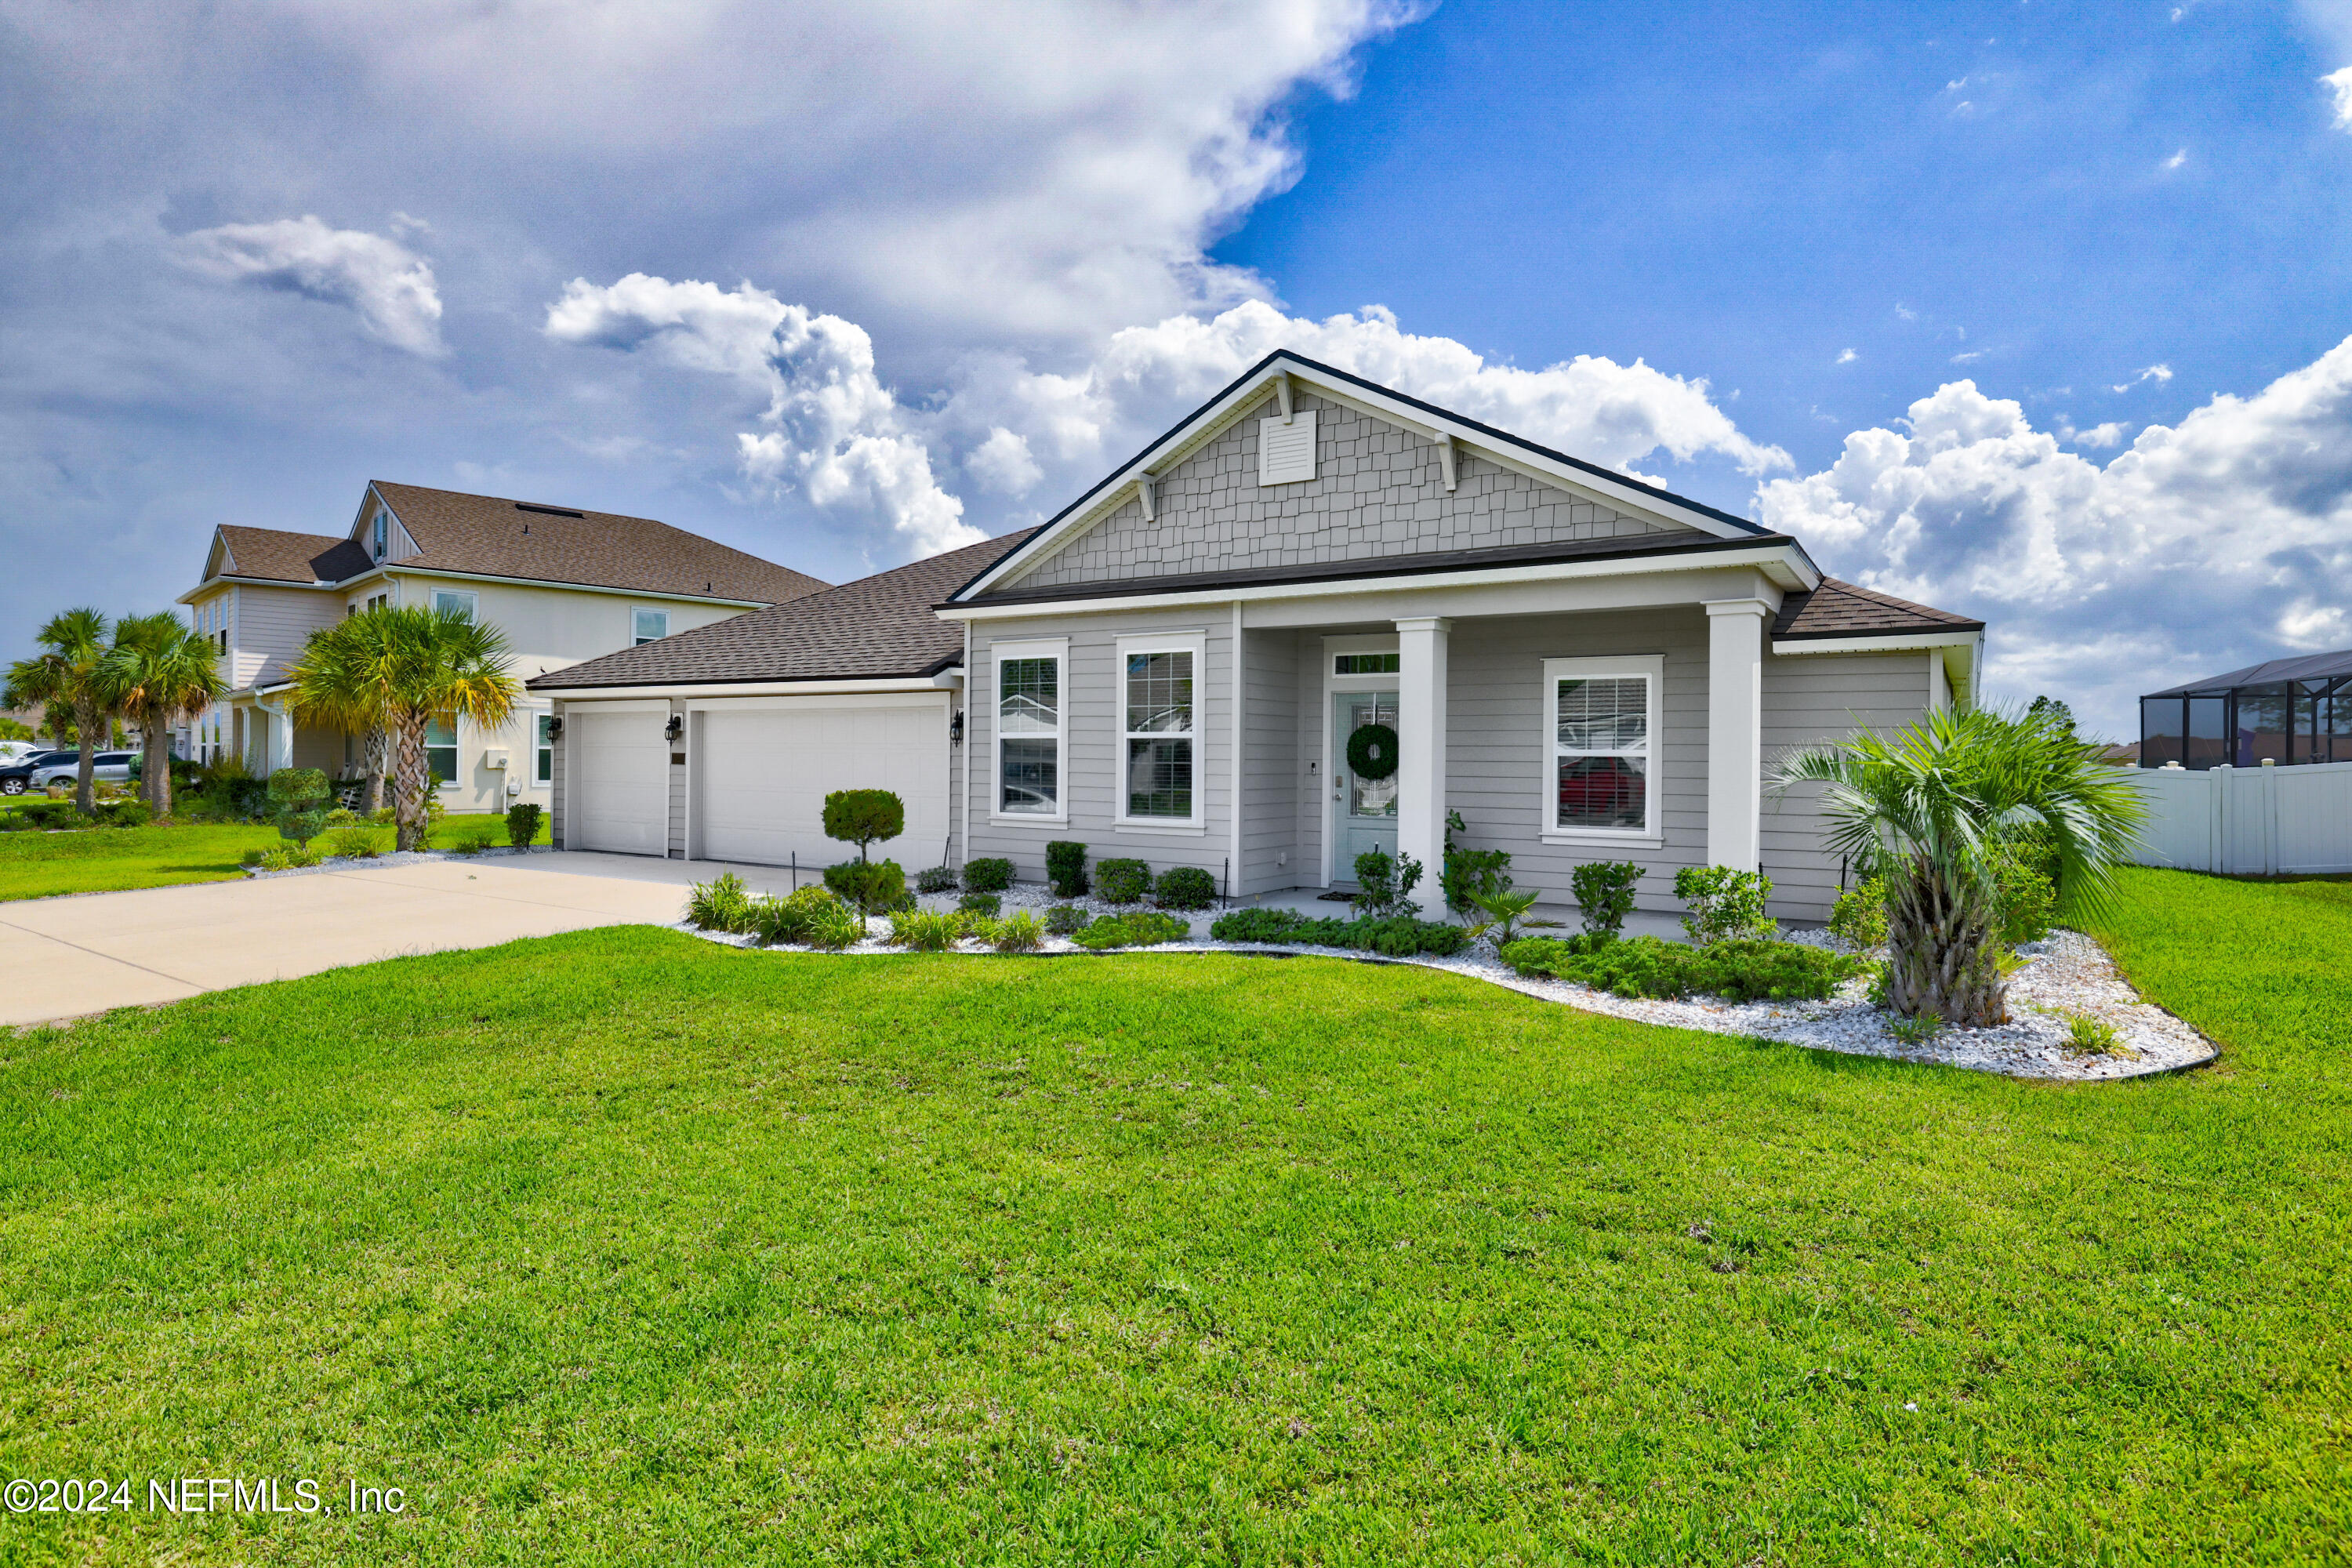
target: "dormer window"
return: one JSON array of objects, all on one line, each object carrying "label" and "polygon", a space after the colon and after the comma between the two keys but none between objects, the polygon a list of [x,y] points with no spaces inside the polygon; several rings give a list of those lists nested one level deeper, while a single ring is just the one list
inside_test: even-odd
[{"label": "dormer window", "polygon": [[371,547],[372,559],[380,563],[385,558],[388,549],[388,514],[380,510],[374,516],[372,522]]}]

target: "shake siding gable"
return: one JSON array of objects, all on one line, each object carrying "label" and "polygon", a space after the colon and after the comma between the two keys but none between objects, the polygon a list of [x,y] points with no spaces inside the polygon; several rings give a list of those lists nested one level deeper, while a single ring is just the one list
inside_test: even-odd
[{"label": "shake siding gable", "polygon": [[1136,581],[1197,572],[1284,567],[1419,553],[1689,531],[1676,525],[1630,516],[1457,448],[1457,489],[1446,491],[1436,444],[1390,422],[1302,390],[1294,407],[1318,413],[1316,479],[1268,487],[1258,484],[1259,418],[1277,410],[1271,399],[1255,405],[1218,435],[1157,479],[1154,521],[1147,521],[1133,496],[1035,568],[1005,586],[1019,592]]}]

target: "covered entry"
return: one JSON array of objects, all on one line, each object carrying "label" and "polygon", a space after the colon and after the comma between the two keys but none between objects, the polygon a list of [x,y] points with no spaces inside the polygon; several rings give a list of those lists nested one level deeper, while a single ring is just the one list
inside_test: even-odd
[{"label": "covered entry", "polygon": [[870,693],[715,700],[692,709],[689,851],[694,858],[821,867],[856,855],[854,847],[824,836],[822,807],[826,794],[844,789],[885,789],[896,794],[906,806],[907,829],[899,838],[874,847],[874,854],[898,860],[909,873],[945,861],[949,831],[950,694],[937,689],[917,693]]}]

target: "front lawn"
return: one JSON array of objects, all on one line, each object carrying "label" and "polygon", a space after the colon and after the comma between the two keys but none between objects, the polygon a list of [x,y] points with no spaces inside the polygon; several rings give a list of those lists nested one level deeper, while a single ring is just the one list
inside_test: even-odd
[{"label": "front lawn", "polygon": [[[2352,1039],[2351,910],[2342,901],[2138,873],[2124,960],[2165,1003],[2222,1035],[2221,1068],[2116,1086],[2049,1086],[1676,1032],[1585,1015],[1429,970],[1228,956],[836,958],[748,952],[637,928],[364,966],[0,1041],[0,1476],[296,1477],[407,1489],[401,1519],[214,1514],[0,1518],[0,1562],[207,1562],[2281,1563],[2338,1560],[2352,1521],[2346,1046]],[[2294,984],[2244,986],[2201,955],[2221,928],[2244,932]]]},{"label": "front lawn", "polygon": [[[240,875],[240,858],[249,848],[276,848],[285,843],[274,826],[192,825],[53,833],[27,832],[0,834],[0,901],[59,894],[118,890],[225,879]],[[503,816],[488,814],[447,816],[436,830],[433,843],[446,848],[458,832],[473,825],[489,824],[498,828],[503,845]],[[543,818],[536,843],[549,843],[550,826]],[[394,836],[388,826],[378,833],[387,848]]]}]

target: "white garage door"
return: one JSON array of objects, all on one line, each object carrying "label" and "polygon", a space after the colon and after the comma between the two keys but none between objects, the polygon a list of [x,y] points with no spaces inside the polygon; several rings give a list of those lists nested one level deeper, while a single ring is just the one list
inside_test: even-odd
[{"label": "white garage door", "polygon": [[771,864],[826,865],[855,855],[855,847],[824,837],[822,820],[824,796],[836,790],[878,788],[897,793],[907,809],[906,833],[874,850],[912,871],[944,861],[949,817],[946,710],[941,699],[811,698],[779,706],[716,707],[696,713],[698,854],[703,858]]},{"label": "white garage door", "polygon": [[666,712],[654,710],[600,713],[575,705],[566,715],[569,770],[567,839],[571,847],[653,855],[667,855],[669,751],[664,733]]}]

